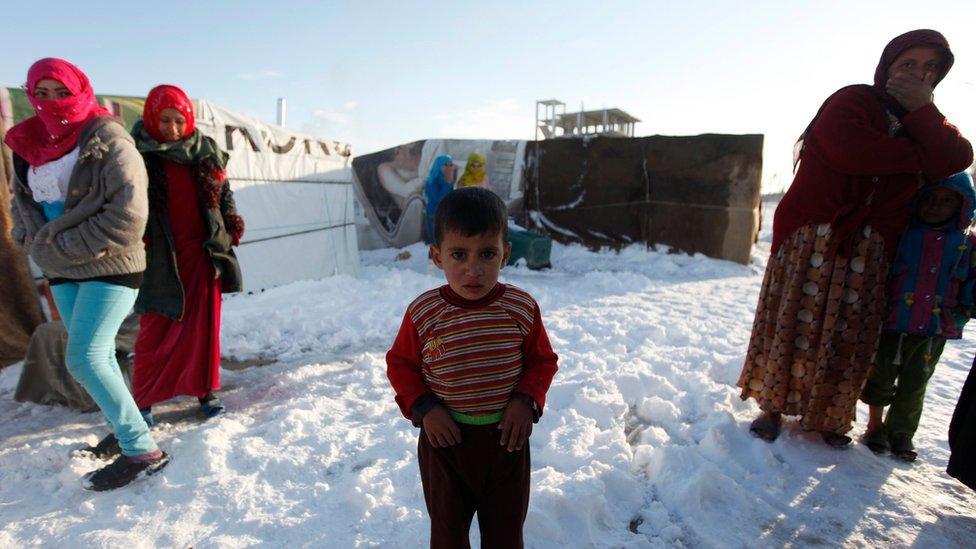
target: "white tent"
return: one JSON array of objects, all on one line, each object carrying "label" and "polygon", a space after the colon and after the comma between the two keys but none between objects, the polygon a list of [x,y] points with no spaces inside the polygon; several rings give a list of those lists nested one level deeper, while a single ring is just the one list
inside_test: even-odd
[{"label": "white tent", "polygon": [[359,262],[354,215],[349,146],[335,141],[325,141],[267,124],[227,110],[201,99],[198,103],[197,124],[201,131],[215,139],[220,147],[230,153],[228,176],[239,210],[246,223],[246,232],[238,251],[247,290],[256,290],[304,279],[316,279],[337,274],[357,275]]}]

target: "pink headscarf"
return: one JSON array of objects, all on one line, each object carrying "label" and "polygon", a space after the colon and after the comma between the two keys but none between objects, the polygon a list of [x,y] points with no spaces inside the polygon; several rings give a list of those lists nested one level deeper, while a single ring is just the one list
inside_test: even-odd
[{"label": "pink headscarf", "polygon": [[[36,115],[12,127],[6,134],[5,143],[32,166],[39,166],[61,157],[76,147],[80,134],[89,120],[97,116],[112,116],[109,111],[98,105],[87,76],[74,65],[67,61],[55,58],[44,58],[34,63],[29,69],[27,79],[27,91],[28,99],[34,108]],[[51,79],[59,82],[73,94],[69,98],[47,100],[34,98],[34,93],[37,83],[45,79]]]},{"label": "pink headscarf", "polygon": [[159,133],[158,128],[161,113],[164,109],[171,108],[176,110],[183,114],[186,119],[186,125],[181,139],[192,135],[195,127],[195,118],[192,103],[183,90],[176,86],[164,84],[154,87],[149,93],[144,104],[143,119],[144,127],[151,137],[161,144],[165,141]]}]

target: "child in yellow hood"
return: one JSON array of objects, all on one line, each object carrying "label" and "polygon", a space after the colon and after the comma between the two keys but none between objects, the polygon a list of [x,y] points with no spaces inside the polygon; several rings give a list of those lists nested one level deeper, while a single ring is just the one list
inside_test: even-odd
[{"label": "child in yellow hood", "polygon": [[486,159],[484,155],[480,153],[474,152],[469,155],[465,166],[465,170],[462,176],[458,181],[457,188],[472,187],[480,187],[490,189],[489,180],[486,171]]}]

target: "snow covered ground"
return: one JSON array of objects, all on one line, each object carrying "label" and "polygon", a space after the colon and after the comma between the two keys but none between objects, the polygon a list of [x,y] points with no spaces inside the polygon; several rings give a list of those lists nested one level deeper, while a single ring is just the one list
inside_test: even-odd
[{"label": "snow covered ground", "polygon": [[[551,271],[505,268],[502,279],[535,295],[561,363],[544,416],[532,435],[533,487],[525,534],[532,547],[918,546],[923,547],[971,547],[976,536],[976,495],[945,475],[947,423],[976,348],[971,340],[950,345],[931,383],[917,443],[921,458],[913,466],[875,455],[859,444],[837,451],[789,423],[781,439],[770,445],[748,436],[747,426],[758,408],[740,400],[734,387],[743,359],[769,239],[760,240],[752,266],[630,248],[615,254],[554,245]],[[98,415],[12,401],[20,366],[0,370],[0,545],[235,547],[257,545],[420,547],[427,544],[427,523],[415,456],[417,432],[398,413],[385,374],[384,356],[410,299],[443,280],[416,245],[409,260],[394,261],[395,250],[364,251],[362,277],[302,282],[252,295],[233,296],[224,303],[224,353],[240,358],[278,358],[274,365],[223,372],[228,415],[203,423],[188,400],[161,413],[156,438],[174,459],[160,475],[112,493],[84,492],[78,478],[101,463],[70,455],[72,449],[106,434]],[[853,435],[863,433],[865,408]]]}]

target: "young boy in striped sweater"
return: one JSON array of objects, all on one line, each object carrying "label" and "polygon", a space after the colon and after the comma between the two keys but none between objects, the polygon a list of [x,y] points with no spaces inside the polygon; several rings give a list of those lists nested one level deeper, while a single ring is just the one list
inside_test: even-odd
[{"label": "young boy in striped sweater", "polygon": [[538,305],[526,291],[498,282],[499,272],[509,258],[511,245],[507,240],[507,213],[504,203],[493,192],[473,186],[450,192],[436,209],[431,257],[444,272],[448,284],[422,294],[409,305],[393,345],[387,354],[387,373],[403,415],[421,428],[418,445],[418,459],[426,504],[431,521],[431,547],[467,547],[471,520],[477,511],[483,547],[522,547],[522,528],[528,506],[530,479],[529,435],[542,413],[546,394],[557,368],[557,359],[543,326]]}]

